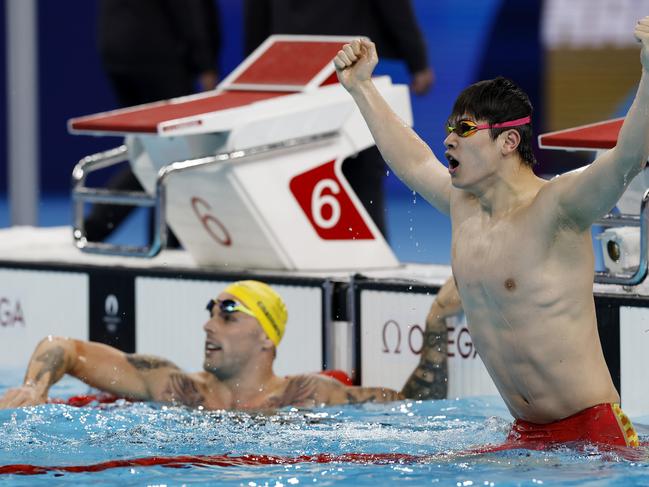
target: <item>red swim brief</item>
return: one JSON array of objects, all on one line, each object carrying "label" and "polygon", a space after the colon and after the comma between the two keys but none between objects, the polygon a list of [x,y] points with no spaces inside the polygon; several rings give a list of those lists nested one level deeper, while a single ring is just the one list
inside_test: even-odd
[{"label": "red swim brief", "polygon": [[515,421],[504,445],[505,449],[514,448],[543,449],[557,444],[574,442],[600,444],[612,446],[639,446],[638,436],[631,422],[617,403],[606,403],[591,407],[561,420],[547,424],[537,424],[521,420]]}]

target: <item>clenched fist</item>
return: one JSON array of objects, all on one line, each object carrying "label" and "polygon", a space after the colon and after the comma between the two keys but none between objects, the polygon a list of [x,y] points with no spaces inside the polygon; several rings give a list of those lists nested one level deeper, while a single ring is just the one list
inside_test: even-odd
[{"label": "clenched fist", "polygon": [[361,83],[370,79],[378,60],[375,44],[367,39],[357,39],[343,46],[334,59],[334,63],[340,83],[349,91],[353,90]]},{"label": "clenched fist", "polygon": [[634,30],[634,34],[637,40],[642,43],[641,58],[642,65],[645,70],[649,70],[649,16],[639,19]]}]

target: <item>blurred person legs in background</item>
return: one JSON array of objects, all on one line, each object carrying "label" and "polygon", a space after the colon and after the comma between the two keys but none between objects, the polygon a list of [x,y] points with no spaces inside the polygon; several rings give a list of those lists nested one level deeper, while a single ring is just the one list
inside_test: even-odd
[{"label": "blurred person legs in background", "polygon": [[[97,23],[98,48],[104,68],[114,90],[120,106],[127,107],[187,95],[195,92],[215,89],[218,79],[216,64],[220,41],[218,12],[214,0],[100,0]],[[86,234],[90,241],[102,241],[116,229],[132,211],[133,207],[121,205],[94,205],[85,222]],[[108,189],[124,191],[143,191],[129,165],[112,176],[107,185]],[[170,232],[167,247],[178,247],[178,240]],[[149,237],[154,229],[150,218]]]}]

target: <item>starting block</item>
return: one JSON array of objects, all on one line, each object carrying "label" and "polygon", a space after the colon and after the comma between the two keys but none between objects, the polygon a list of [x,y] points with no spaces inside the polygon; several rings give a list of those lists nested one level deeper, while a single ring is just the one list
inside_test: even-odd
[{"label": "starting block", "polygon": [[[615,284],[627,286],[634,286],[643,282],[648,274],[649,264],[647,256],[649,245],[649,184],[649,175],[645,168],[629,185],[617,204],[618,213],[610,212],[595,223],[608,229],[596,238],[600,240],[606,271],[596,271],[595,282],[602,284]],[[624,118],[610,120],[540,135],[538,140],[540,148],[573,151],[579,150],[594,151],[599,154],[616,146],[619,132],[622,126]]]},{"label": "starting block", "polygon": [[[351,97],[337,81],[332,59],[349,37],[271,36],[213,91],[69,120],[70,133],[100,135],[124,135],[124,146],[82,159],[73,171],[75,210],[74,240],[82,251],[146,257],[154,256],[164,247],[167,223],[198,265],[204,265],[299,270],[376,268],[397,266],[399,262],[344,177],[341,168],[343,160],[375,143]],[[134,248],[86,241],[83,225],[84,203],[121,204],[154,207],[156,218],[156,234],[149,246]],[[84,186],[88,173],[127,160],[146,192],[116,192]],[[388,76],[374,79],[378,89],[405,123],[413,124],[408,89],[406,85],[393,85]]]}]

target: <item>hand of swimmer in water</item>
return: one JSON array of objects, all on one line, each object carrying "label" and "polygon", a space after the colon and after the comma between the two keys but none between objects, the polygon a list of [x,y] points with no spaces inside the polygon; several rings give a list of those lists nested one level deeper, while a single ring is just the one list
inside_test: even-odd
[{"label": "hand of swimmer in water", "polygon": [[357,39],[348,44],[345,44],[333,60],[337,73],[340,82],[348,91],[352,90],[361,83],[370,79],[378,60],[375,44],[367,39]]},{"label": "hand of swimmer in water", "polygon": [[10,409],[29,406],[39,405],[47,402],[47,394],[43,395],[37,387],[26,383],[25,385],[7,390],[4,396],[0,397],[0,409]]},{"label": "hand of swimmer in water", "polygon": [[642,43],[641,57],[641,61],[644,69],[649,71],[649,16],[648,16],[641,19],[639,19],[635,27],[634,34],[637,40]]}]

